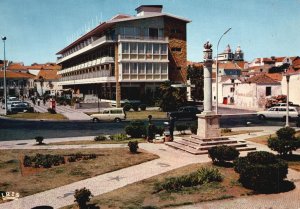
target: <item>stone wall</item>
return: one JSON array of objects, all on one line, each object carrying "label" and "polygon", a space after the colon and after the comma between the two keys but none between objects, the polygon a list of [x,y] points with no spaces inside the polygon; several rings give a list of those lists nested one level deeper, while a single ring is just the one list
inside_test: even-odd
[{"label": "stone wall", "polygon": [[[164,20],[165,26],[165,36],[169,37],[169,45],[168,49],[169,57],[169,79],[174,82],[179,83],[185,83],[186,81],[187,69],[187,55],[186,32],[186,22],[180,20],[176,20],[172,18],[167,17],[166,16]],[[172,48],[177,48],[182,50],[180,51],[172,51]],[[174,34],[174,30],[175,28],[176,32]]]}]

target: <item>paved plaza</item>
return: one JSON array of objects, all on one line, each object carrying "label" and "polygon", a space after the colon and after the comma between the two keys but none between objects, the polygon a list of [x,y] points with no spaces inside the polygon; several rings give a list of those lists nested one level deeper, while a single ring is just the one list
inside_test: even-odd
[{"label": "paved plaza", "polygon": [[[151,177],[193,163],[203,163],[212,161],[206,155],[196,156],[177,150],[168,147],[163,144],[141,143],[140,148],[152,153],[159,155],[160,158],[155,160],[115,171],[80,181],[43,192],[22,198],[18,200],[2,204],[0,206],[6,209],[29,209],[35,206],[42,205],[50,205],[55,208],[57,208],[74,203],[74,198],[73,196],[75,189],[86,187],[95,195],[99,195]],[[279,194],[265,195],[259,195],[228,200],[217,201],[204,203],[188,206],[183,206],[179,208],[198,208],[202,209],[211,208],[225,208],[243,208],[252,209],[264,208],[283,209],[287,208],[292,209],[298,209],[300,204],[300,194],[299,190],[300,182],[300,173],[290,170],[288,178],[296,183],[296,189],[291,192]],[[35,140],[23,140],[21,141],[6,141],[0,142],[0,149],[66,149],[122,147],[126,147],[128,145],[120,144],[106,144],[84,145],[60,145],[34,146]],[[231,137],[238,140],[245,140],[254,136],[266,135],[274,133],[279,127],[264,127],[263,131],[249,134],[243,134]],[[45,140],[47,142],[52,142],[80,140],[92,140],[94,137],[86,137],[61,138]],[[256,146],[258,150],[270,150],[265,146],[250,142],[249,143]],[[248,127],[246,128],[237,128],[233,130],[248,129],[257,130],[261,128],[257,127]],[[244,151],[242,154],[245,155]]]}]

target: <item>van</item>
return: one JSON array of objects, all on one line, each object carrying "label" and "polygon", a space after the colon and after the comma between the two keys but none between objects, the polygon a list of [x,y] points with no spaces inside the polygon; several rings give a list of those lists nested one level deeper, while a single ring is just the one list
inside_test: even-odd
[{"label": "van", "polygon": [[126,115],[123,109],[124,108],[106,108],[104,109],[98,113],[97,113],[90,115],[91,119],[93,122],[106,121],[110,121],[119,122],[126,119]]}]

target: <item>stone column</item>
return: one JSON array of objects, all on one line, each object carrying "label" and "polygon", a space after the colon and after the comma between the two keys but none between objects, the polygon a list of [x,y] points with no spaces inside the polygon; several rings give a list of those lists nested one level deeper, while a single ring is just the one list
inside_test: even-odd
[{"label": "stone column", "polygon": [[213,64],[212,55],[212,48],[211,50],[212,45],[208,42],[204,44],[204,51],[203,49],[204,55],[204,111],[200,114],[196,115],[198,116],[198,124],[197,135],[202,138],[207,138],[220,137],[219,120],[219,115],[216,115],[212,110],[212,62]]}]

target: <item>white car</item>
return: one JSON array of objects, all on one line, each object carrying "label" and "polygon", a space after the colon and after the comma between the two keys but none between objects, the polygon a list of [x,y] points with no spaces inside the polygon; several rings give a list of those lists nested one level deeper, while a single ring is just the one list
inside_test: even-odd
[{"label": "white car", "polygon": [[93,122],[106,121],[112,121],[119,122],[126,119],[126,115],[123,109],[124,108],[108,108],[104,109],[98,113],[97,113],[90,115],[91,119]]},{"label": "white car", "polygon": [[[285,106],[275,106],[277,107],[272,107],[267,110],[263,111],[256,112],[259,119],[273,118],[276,119],[284,119],[286,116],[287,107]],[[299,107],[291,106],[289,108],[289,117],[294,119],[300,117],[300,109]]]}]

